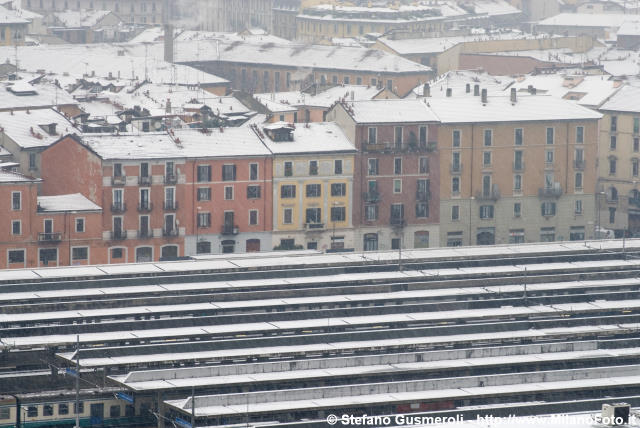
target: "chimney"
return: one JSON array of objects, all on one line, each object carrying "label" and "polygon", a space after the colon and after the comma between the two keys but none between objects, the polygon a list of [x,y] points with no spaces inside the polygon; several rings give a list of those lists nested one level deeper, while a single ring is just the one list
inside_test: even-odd
[{"label": "chimney", "polygon": [[511,88],[511,94],[510,98],[512,103],[516,103],[517,101],[517,93],[516,88]]},{"label": "chimney", "polygon": [[487,90],[488,89],[484,88],[481,93],[481,101],[484,105],[485,104],[488,102],[487,95]]},{"label": "chimney", "polygon": [[447,88],[446,92],[446,96],[449,97],[453,96],[452,95],[452,88]]},{"label": "chimney", "polygon": [[479,84],[475,84],[474,87],[474,96],[480,96],[480,86]]},{"label": "chimney", "polygon": [[171,101],[172,100],[168,99],[166,101],[166,106],[165,111],[170,114],[172,109]]},{"label": "chimney", "polygon": [[423,86],[423,96],[425,97],[429,97],[431,96],[430,87],[429,83],[425,83]]},{"label": "chimney", "polygon": [[465,89],[466,93],[470,93],[471,91],[471,86],[469,82],[468,84],[467,82],[466,87]]},{"label": "chimney", "polygon": [[528,85],[528,88],[527,89],[529,94],[532,94],[534,89],[533,85]]}]

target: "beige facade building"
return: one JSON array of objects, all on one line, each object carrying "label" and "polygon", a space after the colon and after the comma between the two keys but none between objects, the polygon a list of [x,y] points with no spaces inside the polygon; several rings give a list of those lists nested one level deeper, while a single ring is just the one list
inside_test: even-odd
[{"label": "beige facade building", "polygon": [[429,104],[442,123],[438,132],[441,164],[440,210],[441,246],[496,244],[564,240],[579,240],[592,237],[594,230],[596,175],[588,171],[595,171],[598,133],[598,113],[570,102],[546,96],[517,96],[514,90],[509,96],[488,97],[485,90],[480,95],[452,98],[429,99]]}]

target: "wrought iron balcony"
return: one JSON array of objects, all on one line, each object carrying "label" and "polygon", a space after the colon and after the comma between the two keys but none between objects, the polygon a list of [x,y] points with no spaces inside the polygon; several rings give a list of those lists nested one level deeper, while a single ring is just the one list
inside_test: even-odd
[{"label": "wrought iron balcony", "polygon": [[585,164],[584,160],[574,160],[574,169],[581,170],[582,170],[585,168]]},{"label": "wrought iron balcony", "polygon": [[164,183],[167,184],[176,184],[178,180],[177,175],[175,174],[166,174],[164,178]]},{"label": "wrought iron balcony", "polygon": [[404,227],[405,225],[405,221],[404,217],[398,217],[392,216],[390,219],[390,224],[395,227]]},{"label": "wrought iron balcony", "polygon": [[164,206],[164,210],[167,211],[176,211],[178,208],[178,202],[176,201],[165,201]]},{"label": "wrought iron balcony", "polygon": [[501,197],[500,191],[496,188],[495,188],[490,191],[486,192],[485,191],[481,191],[476,193],[476,199],[480,201],[489,201],[487,200],[496,201]]},{"label": "wrought iron balcony", "polygon": [[120,175],[118,176],[112,176],[111,182],[113,186],[124,186],[126,183],[126,176]]},{"label": "wrought iron balcony", "polygon": [[146,202],[142,202],[138,204],[138,212],[144,213],[152,211],[153,207],[153,204],[147,201]]},{"label": "wrought iron balcony", "polygon": [[237,235],[239,232],[239,226],[230,224],[226,224],[221,227],[221,234],[224,235]]},{"label": "wrought iron balcony", "polygon": [[62,241],[62,233],[56,232],[54,233],[38,233],[38,240],[39,242],[43,242],[56,243]]},{"label": "wrought iron balcony", "polygon": [[138,234],[137,234],[139,239],[148,239],[153,237],[152,231],[149,229],[140,229],[142,230],[138,230]]},{"label": "wrought iron balcony", "polygon": [[112,203],[111,208],[111,212],[114,213],[122,213],[126,212],[127,208],[125,203],[121,202],[115,202],[117,203]]},{"label": "wrought iron balcony", "polygon": [[462,164],[458,162],[459,163],[452,163],[450,166],[450,173],[453,174],[458,174],[462,172],[463,166]]},{"label": "wrought iron balcony", "polygon": [[122,240],[127,239],[127,232],[124,230],[115,230],[111,232],[111,240]]},{"label": "wrought iron balcony", "polygon": [[305,224],[305,230],[308,231],[321,231],[325,229],[325,227],[324,223],[310,222]]},{"label": "wrought iron balcony", "polygon": [[170,228],[172,229],[163,228],[163,236],[168,237],[175,237],[179,235],[179,232],[177,228]]},{"label": "wrought iron balcony", "polygon": [[139,185],[146,186],[147,186],[151,185],[152,179],[152,177],[150,176],[140,176],[139,175],[138,180]]},{"label": "wrought iron balcony", "polygon": [[555,183],[557,184],[551,187],[545,187],[539,188],[539,197],[553,197],[557,198],[561,196],[562,194],[562,189],[560,185],[559,187],[559,183]]},{"label": "wrought iron balcony", "polygon": [[375,203],[379,202],[380,198],[380,194],[376,191],[368,191],[370,192],[365,192],[363,195],[365,202],[370,203]]},{"label": "wrought iron balcony", "polygon": [[524,162],[520,161],[522,162],[513,162],[513,168],[512,166],[513,172],[522,172],[525,170],[525,166]]},{"label": "wrought iron balcony", "polygon": [[431,191],[423,191],[417,190],[416,193],[416,200],[419,201],[425,202],[430,200],[431,197],[430,192]]}]

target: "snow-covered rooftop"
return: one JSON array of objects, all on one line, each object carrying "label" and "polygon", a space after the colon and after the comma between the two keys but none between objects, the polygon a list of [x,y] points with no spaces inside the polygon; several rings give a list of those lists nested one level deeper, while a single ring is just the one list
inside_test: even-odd
[{"label": "snow-covered rooftop", "polygon": [[306,125],[299,124],[293,131],[294,141],[289,141],[275,142],[265,135],[263,141],[270,151],[275,154],[290,154],[338,152],[350,152],[355,153],[355,147],[344,134],[339,126],[332,122],[324,122],[320,123],[310,123]]},{"label": "snow-covered rooftop", "polygon": [[577,13],[562,13],[542,20],[537,25],[547,26],[589,27],[612,28],[619,28],[626,22],[640,22],[640,15],[624,14],[615,14],[605,13],[599,14]]},{"label": "snow-covered rooftop", "polygon": [[316,94],[309,94],[299,91],[253,94],[255,98],[272,112],[278,112],[295,111],[294,106],[307,106],[328,108],[341,99],[348,100],[370,100],[379,94],[382,90],[374,86],[356,85],[338,85]]},{"label": "snow-covered rooftop", "polygon": [[81,194],[77,193],[78,194],[73,194],[49,196],[38,196],[37,201],[39,211],[50,212],[88,211],[97,211],[101,210],[101,207],[91,201]]},{"label": "snow-covered rooftop", "polygon": [[347,102],[351,116],[358,123],[418,123],[435,122],[439,119],[423,100],[378,100]]},{"label": "snow-covered rooftop", "polygon": [[4,82],[0,83],[0,110],[13,109],[37,108],[48,107],[56,105],[71,105],[77,103],[66,91],[62,90],[51,84],[40,84],[30,85],[35,89],[35,93],[25,94],[16,94],[15,91],[9,90],[16,85],[23,86],[25,82],[20,81],[16,82]]},{"label": "snow-covered rooftop", "polygon": [[624,86],[605,103],[599,108],[604,111],[612,111],[627,112],[640,113],[640,87]]},{"label": "snow-covered rooftop", "polygon": [[35,179],[16,172],[0,169],[0,183],[16,183],[37,182],[41,179]]},{"label": "snow-covered rooftop", "polygon": [[6,8],[0,5],[0,25],[19,24],[27,24],[30,22],[22,17],[21,17],[13,11]]},{"label": "snow-covered rooftop", "polygon": [[[63,135],[71,133],[77,133],[78,131],[69,120],[53,109],[35,109],[30,111],[24,110],[20,110],[12,112],[0,112],[0,127],[4,130],[3,132],[20,147],[25,149],[49,146]],[[55,132],[52,136],[48,130],[50,124],[55,124]]]},{"label": "snow-covered rooftop", "polygon": [[56,12],[53,14],[58,21],[67,28],[88,27],[92,27],[98,24],[98,23],[112,12],[108,10],[65,10],[67,11]]}]

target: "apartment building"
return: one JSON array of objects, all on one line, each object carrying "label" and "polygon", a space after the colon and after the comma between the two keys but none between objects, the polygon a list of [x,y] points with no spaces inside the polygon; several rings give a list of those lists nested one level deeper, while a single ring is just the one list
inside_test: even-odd
[{"label": "apartment building", "polygon": [[337,122],[358,150],[355,159],[353,213],[353,223],[356,230],[356,249],[379,250],[405,248],[423,248],[439,245],[439,191],[440,163],[438,149],[438,119],[423,100],[372,100],[367,101],[344,102],[337,105],[328,113],[328,119]]},{"label": "apartment building", "polygon": [[49,13],[68,10],[78,11],[85,10],[100,10],[113,12],[125,22],[133,24],[139,24],[158,25],[163,23],[164,5],[166,0],[25,0],[21,3],[23,8],[45,15]]},{"label": "apartment building", "polygon": [[329,250],[338,250],[355,248],[352,216],[354,188],[353,183],[355,148],[335,123],[311,123],[303,125],[296,125],[283,122],[278,122],[254,128],[273,155],[273,249],[290,249],[299,248]]},{"label": "apartment building", "polygon": [[20,16],[13,11],[1,6],[0,7],[0,46],[14,46],[23,45],[24,43],[30,21]]},{"label": "apartment building", "polygon": [[596,165],[599,113],[564,100],[547,96],[518,96],[514,87],[510,96],[488,96],[485,88],[479,96],[448,97],[424,99],[440,120],[439,141],[441,167],[440,196],[441,246],[482,245],[563,240],[579,240],[594,237]]},{"label": "apartment building", "polygon": [[40,180],[0,168],[0,218],[3,224],[0,228],[0,269],[8,268],[47,267],[63,265],[78,265],[102,262],[104,251],[100,244],[101,238],[101,224],[102,211],[100,207],[79,194],[71,194],[52,196],[38,196],[37,189]]},{"label": "apartment building", "polygon": [[603,229],[613,230],[616,237],[622,237],[625,232],[635,235],[640,232],[640,105],[636,102],[640,96],[640,88],[624,86],[598,109],[604,116],[601,122],[599,141],[598,164],[598,185],[596,197],[597,211],[596,225]]}]

